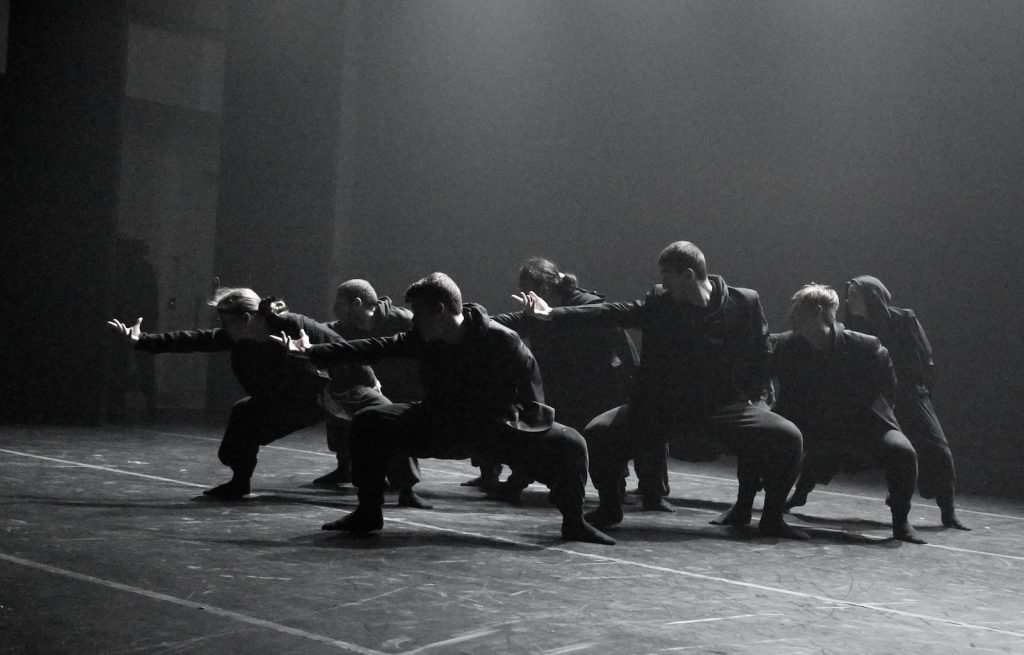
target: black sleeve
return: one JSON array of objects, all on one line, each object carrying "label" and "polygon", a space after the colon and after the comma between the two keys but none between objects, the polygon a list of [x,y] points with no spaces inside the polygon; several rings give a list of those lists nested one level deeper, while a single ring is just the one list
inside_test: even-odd
[{"label": "black sleeve", "polygon": [[545,400],[540,369],[533,355],[519,337],[511,334],[507,350],[508,360],[505,368],[512,375],[517,391],[517,401],[523,406],[529,406],[530,402],[544,403]]},{"label": "black sleeve", "polygon": [[935,383],[935,367],[932,348],[922,325],[916,316],[912,314],[909,319],[910,325],[910,332],[914,345],[920,368],[920,380],[925,386],[930,387]]},{"label": "black sleeve", "polygon": [[294,354],[295,356],[306,357],[319,369],[346,362],[372,363],[381,359],[397,357],[417,358],[424,343],[415,332],[406,332],[386,337],[354,340],[350,341],[335,341],[312,346],[303,353]]},{"label": "black sleeve", "polygon": [[231,350],[233,343],[225,330],[219,328],[211,330],[199,330],[179,331],[151,334],[143,333],[134,345],[135,349],[155,354],[162,353],[180,353],[211,352]]},{"label": "black sleeve", "polygon": [[532,320],[522,311],[497,314],[490,317],[491,321],[501,325],[514,331],[522,336],[529,331],[532,324],[541,323],[541,321],[534,319]]},{"label": "black sleeve", "polygon": [[750,311],[749,333],[746,352],[742,356],[742,374],[745,379],[741,381],[750,401],[766,400],[771,395],[770,382],[770,363],[772,348],[771,336],[766,318],[758,296],[754,294]]},{"label": "black sleeve", "polygon": [[312,343],[316,344],[329,343],[339,341],[343,341],[342,337],[328,324],[320,322],[306,316],[296,314],[292,314],[298,329],[304,330]]},{"label": "black sleeve", "polygon": [[554,322],[565,322],[584,327],[596,327],[609,328],[613,327],[628,328],[638,328],[642,326],[643,309],[645,304],[643,300],[628,302],[601,303],[571,306],[565,306],[552,309],[550,318]]},{"label": "black sleeve", "polygon": [[894,402],[897,379],[894,365],[888,351],[879,340],[874,339],[871,353],[873,377],[872,381],[875,392],[886,397],[890,403]]}]

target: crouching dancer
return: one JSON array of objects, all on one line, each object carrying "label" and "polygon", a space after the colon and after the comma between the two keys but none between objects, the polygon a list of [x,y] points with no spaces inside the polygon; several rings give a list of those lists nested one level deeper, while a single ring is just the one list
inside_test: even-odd
[{"label": "crouching dancer", "polygon": [[866,457],[884,471],[889,493],[886,503],[891,507],[893,538],[913,543],[924,543],[910,524],[908,518],[917,477],[917,458],[914,448],[901,431],[890,404],[897,384],[893,364],[887,351],[876,337],[846,330],[835,322],[839,295],[830,287],[811,283],[798,290],[791,300],[790,318],[792,331],[773,336],[773,371],[779,383],[779,394],[774,410],[795,423],[804,435],[805,458],[804,475],[813,474],[817,462],[826,463],[847,455]]},{"label": "crouching dancer", "polygon": [[232,369],[248,396],[236,402],[231,411],[218,453],[219,460],[234,472],[230,481],[202,492],[207,496],[227,500],[239,499],[250,493],[250,480],[256,467],[259,448],[298,430],[317,424],[325,418],[319,397],[329,377],[306,362],[285,356],[268,335],[275,334],[303,335],[317,343],[338,340],[339,336],[322,324],[302,315],[287,312],[284,303],[273,298],[261,299],[253,290],[246,288],[221,288],[208,303],[217,310],[222,327],[211,330],[195,330],[148,334],[141,332],[141,317],[131,326],[114,319],[107,323],[132,343],[135,349],[155,354],[230,351]]},{"label": "crouching dancer", "polygon": [[424,390],[424,401],[366,408],[355,415],[351,429],[352,472],[359,499],[358,509],[338,520],[324,525],[323,529],[367,533],[383,528],[382,502],[388,463],[397,455],[451,459],[475,456],[512,465],[550,487],[552,500],[563,514],[562,537],[567,540],[611,545],[615,541],[585,522],[582,511],[588,464],[586,443],[577,431],[552,421],[551,410],[545,411],[540,375],[533,356],[515,333],[491,321],[483,307],[462,303],[460,288],[444,273],[434,273],[412,284],[404,298],[414,312],[414,329],[393,336],[311,346],[305,338],[295,341],[284,334],[278,339],[320,368],[346,361],[372,362],[389,356],[418,359]]},{"label": "crouching dancer", "polygon": [[693,243],[682,241],[669,244],[659,255],[658,264],[663,282],[642,300],[625,303],[605,303],[551,308],[534,292],[519,295],[519,300],[535,318],[592,329],[635,328],[642,330],[643,344],[637,379],[626,403],[593,419],[583,430],[591,458],[591,477],[600,494],[600,507],[586,517],[595,527],[606,528],[622,522],[621,472],[628,459],[644,451],[651,451],[690,429],[702,438],[713,438],[737,455],[739,489],[736,503],[713,523],[743,527],[751,522],[753,501],[764,480],[765,498],[758,531],[767,536],[807,540],[807,534],[782,520],[786,496],[798,474],[801,452],[801,433],[791,422],[769,411],[761,401],[768,388],[769,331],[756,291],[728,286],[721,276],[709,275],[704,255]]}]

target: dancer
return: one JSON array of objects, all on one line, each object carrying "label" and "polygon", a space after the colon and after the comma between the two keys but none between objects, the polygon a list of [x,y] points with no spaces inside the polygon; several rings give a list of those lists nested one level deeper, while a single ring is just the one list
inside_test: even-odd
[{"label": "dancer", "polygon": [[[541,369],[547,403],[555,407],[558,421],[577,430],[583,429],[592,418],[623,401],[629,379],[637,368],[639,356],[635,346],[622,327],[582,332],[571,327],[533,320],[522,311],[494,315],[494,321],[516,331],[526,340]],[[534,292],[551,307],[598,304],[604,301],[604,296],[579,288],[577,276],[561,271],[552,260],[536,257],[526,261],[519,270],[519,287],[522,292]],[[638,454],[635,462],[643,510],[673,512],[674,508],[665,499],[669,493],[666,445],[651,451]],[[501,499],[514,503],[531,480],[520,472],[513,471],[508,480],[498,485],[494,493]]]},{"label": "dancer", "polygon": [[866,458],[884,471],[889,493],[886,502],[891,508],[893,535],[895,539],[915,543],[924,543],[909,522],[911,499],[917,479],[917,456],[911,443],[901,431],[891,405],[896,379],[892,362],[887,351],[877,338],[844,329],[835,323],[839,302],[838,295],[830,286],[809,284],[797,291],[791,299],[790,320],[793,330],[772,336],[773,348],[772,369],[779,384],[775,411],[793,421],[804,434],[805,470],[813,473],[816,461],[828,462],[848,454]]},{"label": "dancer", "polygon": [[586,517],[597,527],[612,526],[622,521],[621,470],[628,459],[643,451],[658,447],[691,429],[696,436],[716,438],[738,456],[739,491],[736,503],[713,523],[744,526],[751,521],[752,505],[763,478],[765,490],[764,506],[758,528],[763,535],[806,540],[807,534],[783,522],[785,498],[797,475],[801,453],[801,433],[791,422],[769,411],[761,401],[767,395],[768,329],[756,291],[728,286],[722,277],[708,274],[704,254],[691,242],[679,241],[669,245],[659,254],[658,263],[663,282],[640,301],[551,308],[534,292],[519,295],[528,312],[539,319],[599,329],[615,326],[642,330],[643,346],[638,374],[627,403],[593,419],[584,431],[591,457],[590,475],[600,494],[600,506]]},{"label": "dancer", "polygon": [[347,361],[371,362],[386,357],[405,357],[419,360],[425,395],[424,401],[369,408],[358,413],[353,421],[351,439],[354,482],[358,489],[359,508],[339,520],[323,525],[324,529],[366,533],[383,528],[382,500],[387,462],[397,454],[452,459],[478,455],[492,462],[506,462],[550,486],[552,499],[563,515],[561,534],[565,540],[610,544],[615,541],[589,525],[582,515],[587,472],[587,454],[585,440],[573,429],[553,422],[550,408],[544,405],[539,371],[532,355],[515,333],[491,321],[483,307],[472,304],[463,305],[459,288],[446,274],[436,272],[414,283],[404,296],[414,312],[414,330],[389,337],[311,346],[305,337],[297,341],[284,336],[281,340],[300,357],[320,367]]},{"label": "dancer", "polygon": [[338,340],[338,336],[324,325],[304,316],[288,312],[284,303],[274,298],[261,299],[253,290],[246,288],[220,288],[208,303],[216,309],[221,323],[221,328],[148,334],[141,331],[142,316],[130,325],[114,319],[107,323],[140,350],[154,354],[229,351],[235,376],[248,395],[233,405],[218,453],[219,460],[233,471],[232,478],[227,482],[204,491],[205,495],[225,500],[239,499],[250,493],[250,481],[256,465],[259,448],[300,429],[314,425],[324,419],[324,412],[318,400],[329,377],[309,363],[284,356],[280,349],[269,337],[283,333],[297,338],[303,332],[312,343],[325,343]]},{"label": "dancer", "polygon": [[[365,408],[390,404],[391,400],[382,393],[382,384],[376,374],[382,375],[389,396],[406,400],[418,394],[415,384],[409,382],[415,371],[408,368],[402,370],[374,369],[364,364],[342,363],[330,369],[331,380],[324,394],[324,406],[327,411],[326,434],[328,447],[336,455],[337,469],[314,480],[314,485],[331,488],[351,481],[350,426],[355,413]],[[334,310],[337,320],[326,325],[346,340],[388,336],[413,328],[412,311],[394,305],[388,296],[379,297],[371,284],[363,279],[351,279],[337,287]],[[388,474],[389,488],[399,491],[398,506],[422,509],[432,508],[412,489],[420,480],[419,466],[415,458],[401,457],[390,463]]]},{"label": "dancer", "polygon": [[[931,400],[931,388],[935,380],[932,349],[922,326],[913,310],[892,306],[890,292],[878,278],[870,276],[858,276],[847,282],[841,320],[849,329],[878,337],[889,352],[894,364],[897,378],[894,410],[896,418],[918,455],[918,491],[923,498],[934,499],[941,512],[941,521],[944,526],[962,530],[971,530],[959,520],[955,510],[955,467],[952,452]],[[791,507],[804,505],[810,492],[818,482],[827,483],[831,471],[839,467],[838,461],[833,467],[819,467],[818,472],[807,470],[803,472],[787,505]]]}]

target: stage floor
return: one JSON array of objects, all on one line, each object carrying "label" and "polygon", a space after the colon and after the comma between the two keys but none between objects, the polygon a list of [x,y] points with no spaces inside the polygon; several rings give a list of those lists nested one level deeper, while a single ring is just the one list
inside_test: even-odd
[{"label": "stage floor", "polygon": [[0,653],[303,653],[419,654],[566,653],[867,654],[1024,653],[1024,502],[973,496],[959,498],[961,517],[974,531],[943,530],[934,504],[916,498],[912,518],[928,545],[892,542],[881,474],[820,487],[791,519],[811,532],[810,542],[777,541],[707,523],[730,503],[736,488],[728,462],[695,465],[670,459],[673,514],[640,512],[635,504],[612,534],[619,542],[613,547],[560,542],[558,512],[546,504],[546,488],[533,484],[520,507],[507,506],[459,484],[476,473],[467,461],[424,460],[419,491],[435,510],[400,509],[389,494],[383,533],[363,538],[320,531],[320,525],[355,508],[355,489],[321,490],[308,483],[334,466],[321,429],[303,431],[262,450],[252,497],[233,503],[207,501],[199,492],[229,477],[217,460],[218,428],[178,424],[94,429],[54,427],[0,427]]}]

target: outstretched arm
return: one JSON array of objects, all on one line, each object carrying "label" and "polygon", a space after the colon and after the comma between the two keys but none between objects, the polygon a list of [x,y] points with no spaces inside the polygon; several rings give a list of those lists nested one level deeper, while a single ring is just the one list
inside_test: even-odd
[{"label": "outstretched arm", "polygon": [[558,322],[567,321],[578,322],[581,327],[609,327],[636,328],[641,326],[645,301],[621,302],[609,302],[551,308],[545,301],[533,292],[516,294],[511,297],[524,306],[524,314],[538,319]]},{"label": "outstretched arm", "polygon": [[193,330],[148,334],[141,331],[141,324],[143,319],[139,317],[134,324],[129,325],[116,319],[109,320],[107,324],[136,348],[154,354],[169,352],[187,353],[194,352],[211,352],[231,349],[232,344],[228,335],[223,329],[207,330]]}]

